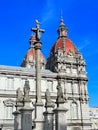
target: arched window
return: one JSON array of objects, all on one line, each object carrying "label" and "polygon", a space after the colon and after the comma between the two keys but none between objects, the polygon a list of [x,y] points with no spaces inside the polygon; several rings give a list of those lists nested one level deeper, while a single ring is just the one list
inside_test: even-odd
[{"label": "arched window", "polygon": [[71,107],[71,118],[74,119],[78,119],[78,106],[76,102],[72,102]]}]

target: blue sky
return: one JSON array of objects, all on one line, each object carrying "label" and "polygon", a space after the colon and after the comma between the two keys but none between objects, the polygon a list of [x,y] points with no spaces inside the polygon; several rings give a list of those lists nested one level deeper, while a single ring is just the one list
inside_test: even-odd
[{"label": "blue sky", "polygon": [[41,28],[45,29],[45,33],[42,35],[42,39],[41,39],[43,43],[42,50],[43,53],[46,58],[49,56],[49,52],[52,45],[56,40],[57,38],[57,29],[59,25],[60,19],[60,15],[61,9],[62,9],[64,21],[69,30],[68,33],[69,38],[73,41],[77,48],[79,49],[86,61],[87,65],[86,69],[88,73],[87,74],[89,79],[88,86],[89,93],[90,99],[90,106],[98,106],[98,0],[13,0],[1,0],[0,3],[0,46],[1,44],[0,51],[0,65],[20,66],[21,62],[29,47],[29,41],[30,35],[33,33],[29,30],[33,27],[35,27],[35,19],[38,19],[41,23]]}]

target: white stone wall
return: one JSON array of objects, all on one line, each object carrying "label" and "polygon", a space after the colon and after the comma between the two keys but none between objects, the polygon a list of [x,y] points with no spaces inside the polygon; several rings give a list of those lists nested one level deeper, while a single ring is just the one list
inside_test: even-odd
[{"label": "white stone wall", "polygon": [[[0,109],[1,107],[0,114],[0,120],[1,124],[2,124],[4,120],[6,125],[8,121],[9,120],[5,120],[8,118],[4,115],[6,115],[6,111],[8,111],[5,106],[4,103],[4,101],[12,99],[14,101],[15,101],[16,93],[16,89],[20,87],[22,91],[23,89],[26,78],[27,79],[29,80],[30,88],[30,89],[31,90],[30,95],[34,104],[35,100],[36,82],[35,77],[34,70],[20,68],[0,67]],[[70,130],[75,126],[73,125],[77,122],[81,124],[81,117],[83,118],[84,122],[90,122],[88,121],[89,117],[89,108],[88,103],[81,103],[79,99],[80,93],[80,88],[82,88],[82,92],[84,93],[85,91],[83,90],[87,90],[87,84],[86,84],[82,87],[83,84],[79,84],[79,82],[75,80],[72,80],[71,77],[68,80],[62,79],[62,84],[61,84],[63,92],[64,92],[64,89],[66,89],[66,94],[64,95],[66,98],[65,104],[64,107],[69,110],[66,113],[67,124],[69,124],[68,129],[66,130]],[[57,89],[57,83],[58,85],[56,74],[51,72],[44,71],[43,73],[42,71],[41,85],[41,89],[42,93],[43,103],[45,104],[44,96],[45,94],[46,89],[48,88],[51,93],[52,100],[55,102],[56,101]],[[75,113],[72,116],[72,109],[74,113],[77,112],[77,114]],[[13,111],[15,110],[15,106],[13,106]],[[34,111],[32,114],[34,119]],[[77,116],[78,117],[73,117],[77,115]],[[68,75],[71,76],[72,76],[73,75]],[[33,106],[32,103],[31,106]],[[45,107],[44,110],[45,112]],[[73,106],[72,104],[73,102]],[[75,74],[75,71],[74,72]],[[86,127],[85,128],[86,130]]]}]

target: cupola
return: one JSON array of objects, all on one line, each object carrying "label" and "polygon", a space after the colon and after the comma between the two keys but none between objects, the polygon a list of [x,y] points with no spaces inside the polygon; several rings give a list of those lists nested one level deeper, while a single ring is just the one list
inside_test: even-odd
[{"label": "cupola", "polygon": [[64,21],[61,17],[60,24],[60,25],[57,31],[58,33],[58,38],[54,45],[52,47],[50,53],[50,55],[54,55],[58,50],[62,50],[66,57],[71,56],[75,57],[75,52],[76,54],[77,50],[74,45],[72,41],[69,39],[67,35],[68,30],[69,29],[65,26]]},{"label": "cupola", "polygon": [[[34,47],[34,43],[36,42],[36,38],[33,34],[33,36],[31,36],[29,40],[30,45],[30,49],[29,47],[28,51],[25,56],[22,62],[21,66],[24,67],[31,68],[35,68],[36,58],[36,51]],[[41,69],[45,68],[46,61],[41,51],[40,54],[40,59]]]},{"label": "cupola", "polygon": [[[68,30],[64,23],[64,22],[63,18],[61,18],[59,27],[57,31],[58,33],[58,37],[56,41],[53,45],[50,51],[50,55],[48,59],[47,58],[46,68],[52,70],[50,71],[57,72],[66,73],[67,70],[68,72],[70,67],[70,71],[73,70],[73,66],[75,69],[76,72],[80,66],[83,66],[80,68],[83,68],[81,72],[84,71],[85,71],[85,63],[83,58],[81,58],[82,56],[79,52],[77,48],[75,46],[73,42],[69,39],[67,34]],[[80,59],[80,63],[78,62]],[[79,63],[79,67],[78,66]],[[71,68],[72,66],[72,70]],[[81,64],[82,63],[84,64]]]},{"label": "cupola", "polygon": [[67,34],[68,30],[64,23],[63,17],[62,19],[61,17],[60,24],[60,25],[57,31],[58,33],[59,38],[62,37],[67,37]]}]

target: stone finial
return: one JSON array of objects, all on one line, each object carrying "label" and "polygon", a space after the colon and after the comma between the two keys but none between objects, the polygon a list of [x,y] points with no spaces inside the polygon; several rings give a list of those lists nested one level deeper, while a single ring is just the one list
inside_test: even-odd
[{"label": "stone finial", "polygon": [[30,91],[29,81],[27,80],[26,79],[24,86],[24,101],[30,101],[29,93]]},{"label": "stone finial", "polygon": [[45,95],[46,103],[47,108],[49,106],[54,107],[54,105],[51,99],[49,89],[46,89]]},{"label": "stone finial", "polygon": [[19,87],[16,91],[16,95],[17,99],[16,100],[20,102],[21,101],[23,101],[23,95],[21,90],[20,89]]}]

